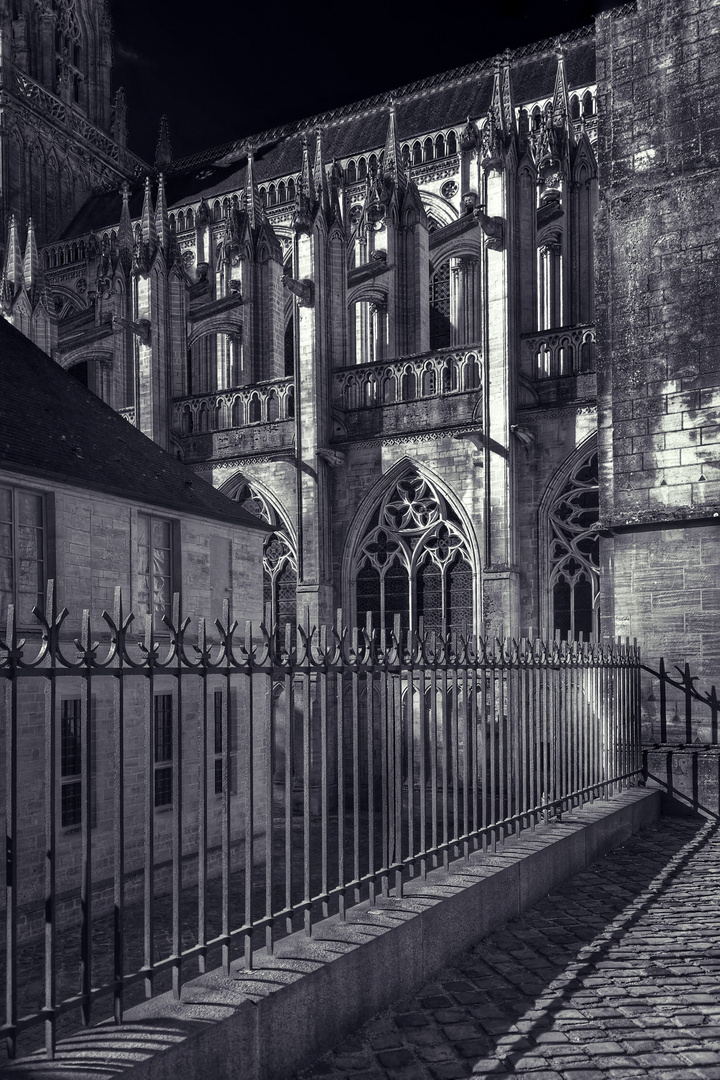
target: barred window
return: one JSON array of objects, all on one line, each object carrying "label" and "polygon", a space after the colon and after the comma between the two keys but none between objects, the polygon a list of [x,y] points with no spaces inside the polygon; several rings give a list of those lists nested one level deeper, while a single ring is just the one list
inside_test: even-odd
[{"label": "barred window", "polygon": [[81,713],[81,699],[66,699],[61,702],[60,734],[61,816],[61,826],[65,828],[80,825],[82,818],[82,796]]},{"label": "barred window", "polygon": [[164,614],[171,615],[173,593],[176,589],[173,571],[174,548],[173,543],[173,522],[143,513],[138,513],[137,607],[137,614],[145,619],[152,614],[154,631],[165,631],[166,627],[162,620]]},{"label": "barred window", "polygon": [[474,581],[469,543],[459,519],[430,481],[413,471],[404,477],[384,496],[369,523],[355,563],[356,610],[358,625],[364,626],[369,612],[373,627],[391,631],[398,617],[402,631],[471,633],[473,626],[473,603]]},{"label": "barred window", "polygon": [[161,694],[154,697],[154,803],[155,807],[171,805],[173,798],[173,701],[172,694]]},{"label": "barred window", "polygon": [[[224,701],[223,690],[216,690],[213,697],[214,715],[214,788],[215,794],[222,794],[224,789],[223,782]],[[235,730],[232,715],[228,719],[228,770],[230,794],[236,794],[237,788],[237,763]]]},{"label": "barred window", "polygon": [[46,537],[44,496],[30,491],[2,486],[0,490],[0,608],[3,618],[9,604],[15,605],[17,623],[21,626],[37,626],[31,609],[37,605],[42,608],[46,573],[45,543]]},{"label": "barred window", "polygon": [[566,484],[549,509],[550,538],[549,585],[554,631],[559,631],[564,638],[597,635],[599,628],[599,543],[598,522],[599,512],[598,457],[596,452],[575,466]]}]

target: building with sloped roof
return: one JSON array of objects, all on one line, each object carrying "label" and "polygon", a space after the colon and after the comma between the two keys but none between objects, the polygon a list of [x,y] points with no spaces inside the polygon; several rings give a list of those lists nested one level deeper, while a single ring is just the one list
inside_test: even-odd
[{"label": "building with sloped roof", "polygon": [[[129,422],[271,528],[264,546],[264,602],[276,626],[295,625],[299,610],[316,622],[332,622],[338,607],[352,626],[444,633],[477,631],[641,638],[649,656],[694,657],[702,674],[716,665],[719,486],[717,455],[718,366],[714,356],[718,162],[714,121],[695,104],[712,101],[720,71],[717,10],[709,0],[642,0],[601,14],[593,26],[464,66],[329,112],[174,161],[167,127],[162,127],[154,167],[140,165],[126,150],[124,102],[90,69],[72,90],[65,74],[54,84],[23,3],[2,38],[20,118],[9,138],[10,155],[45,153],[41,194],[18,173],[6,197],[8,241],[1,295],[4,315]],[[96,56],[109,31],[103,4],[67,0],[55,16],[85,57]],[[97,177],[68,159],[54,164],[49,139],[64,108],[63,138],[107,148],[108,165]]]},{"label": "building with sloped roof", "polygon": [[126,612],[135,612],[134,632],[144,633],[146,620],[152,617],[155,633],[168,635],[162,616],[171,616],[173,594],[180,594],[186,611],[215,618],[221,616],[225,599],[237,618],[262,621],[262,593],[258,584],[263,542],[271,528],[227,498],[126,421],[3,319],[0,323],[0,367],[3,391],[0,400],[0,497],[2,501],[2,583],[0,587],[0,612],[4,627],[8,604],[14,604],[18,628],[25,633],[41,630],[32,608],[44,611],[47,581],[56,582],[56,602],[72,613],[64,632],[78,634],[82,609],[94,612],[113,611],[115,588],[122,587]]}]

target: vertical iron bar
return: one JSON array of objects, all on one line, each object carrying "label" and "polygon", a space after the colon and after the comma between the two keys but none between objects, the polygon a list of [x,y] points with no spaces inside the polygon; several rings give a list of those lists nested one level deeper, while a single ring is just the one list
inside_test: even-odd
[{"label": "vertical iron bar", "polygon": [[459,714],[462,730],[462,755],[461,762],[463,799],[462,804],[462,829],[465,839],[463,845],[463,857],[465,862],[469,862],[470,846],[468,836],[470,828],[469,819],[469,800],[470,764],[469,759],[471,750],[470,741],[468,689],[468,673],[466,657],[463,657],[462,665],[459,670],[459,674],[462,691],[462,709]]},{"label": "vertical iron bar", "polygon": [[273,955],[274,943],[273,899],[274,865],[274,827],[273,804],[273,764],[275,740],[275,716],[273,696],[272,665],[272,658],[269,653],[267,667],[262,676],[265,682],[265,703],[267,719],[267,730],[265,738],[264,771],[265,821],[265,916],[266,920],[265,935],[265,949],[268,956]]},{"label": "vertical iron bar", "polygon": [[[328,878],[329,809],[328,802],[328,756],[329,752],[328,737],[328,680],[329,676],[327,662],[323,659],[323,665],[318,674],[319,686],[321,741],[320,753],[321,759],[321,891],[324,898],[322,904],[323,917],[327,918],[330,914],[327,896],[329,887]],[[327,627],[321,629],[321,650],[323,658],[327,657]]]},{"label": "vertical iron bar", "polygon": [[339,893],[338,898],[338,910],[340,917],[344,922],[346,915],[345,874],[345,786],[344,763],[344,676],[345,648],[342,621],[342,611],[338,609],[336,619],[336,631],[341,641],[339,661],[336,678],[337,746],[337,768],[338,836],[337,861]]},{"label": "vertical iron bar", "polygon": [[[498,671],[500,679],[502,679],[502,668],[498,669],[495,651],[495,646],[493,643],[493,656],[490,671],[490,784],[490,814],[492,829],[492,850],[494,854],[497,848],[498,831],[497,827],[498,817],[498,805],[496,743],[498,715],[497,688]],[[499,768],[503,768],[501,762]]]},{"label": "vertical iron bar", "polygon": [[470,727],[470,738],[472,750],[471,765],[472,828],[473,836],[473,850],[477,850],[479,845],[477,833],[479,828],[478,809],[479,787],[478,729],[477,688],[477,668],[474,663],[469,669],[470,687],[469,685],[468,720]]},{"label": "vertical iron bar", "polygon": [[[374,747],[375,743],[374,724],[373,675],[373,662],[369,659],[369,665],[365,676],[366,696],[367,760],[367,808],[368,822],[367,831],[368,855],[367,872],[369,876],[369,904],[375,904],[376,883],[375,878],[375,802],[374,779]],[[371,627],[368,622],[368,637],[371,638]]]},{"label": "vertical iron bar", "polygon": [[433,632],[432,639],[432,658],[430,670],[430,737],[429,741],[430,763],[431,807],[431,846],[434,853],[433,865],[437,867],[439,859],[437,854],[438,840],[438,790],[437,759],[439,746],[438,741],[437,690],[436,638]]},{"label": "vertical iron bar", "polygon": [[[228,641],[224,659],[224,688],[221,716],[221,838],[222,880],[221,923],[221,958],[224,975],[229,976],[231,960],[231,891],[232,843],[231,764],[230,758],[231,720],[231,646]],[[207,718],[209,697],[208,672],[204,665],[202,671],[203,711]],[[249,682],[251,677],[243,671],[243,677]],[[247,723],[252,722],[248,709]],[[240,771],[238,762],[238,785],[240,782]],[[228,609],[228,621],[224,624],[229,628],[229,606]],[[207,882],[204,882],[204,892],[207,888]],[[213,707],[213,726],[215,721]]]},{"label": "vertical iron bar", "polygon": [[415,674],[413,660],[414,654],[412,634],[409,630],[407,636],[407,648],[408,660],[406,670],[406,703],[407,725],[407,780],[408,802],[407,818],[408,840],[408,873],[411,878],[415,873],[414,857],[416,853],[414,820],[415,812],[414,787],[414,721],[415,707],[414,700]]},{"label": "vertical iron bar", "polygon": [[[380,692],[380,715],[381,793],[382,846],[381,856],[382,868],[387,869],[390,863],[392,817],[390,810],[391,802],[389,786],[390,782],[388,710],[388,678],[384,642],[381,653],[382,661],[378,673]],[[389,893],[389,880],[388,873],[383,873],[381,881],[381,889],[383,897],[387,897]]]},{"label": "vertical iron bar", "polygon": [[526,814],[528,807],[528,773],[527,732],[529,689],[528,642],[523,636],[520,642],[518,657],[519,670],[518,674],[519,682],[518,732],[520,777],[518,783],[519,811],[522,816],[518,819],[519,831],[528,825]]},{"label": "vertical iron bar", "polygon": [[45,1015],[45,1042],[46,1054],[49,1059],[54,1058],[56,1033],[55,1028],[56,964],[55,934],[56,876],[56,694],[57,666],[57,632],[54,582],[48,582],[46,602],[46,617],[50,628],[48,648],[48,673],[45,685],[45,988],[45,1001],[43,1011]]},{"label": "vertical iron bar", "polygon": [[[308,643],[306,660],[302,672],[303,704],[303,882],[304,928],[306,936],[311,936],[311,912],[310,908],[311,888],[311,698],[310,647]],[[307,629],[309,633],[309,623]]]},{"label": "vertical iron bar", "polygon": [[419,760],[419,797],[420,811],[419,826],[420,830],[419,841],[419,849],[422,855],[420,866],[421,877],[425,881],[427,874],[427,794],[426,759],[427,747],[425,691],[426,679],[426,670],[424,648],[424,643],[420,643],[418,674],[418,708],[419,742],[418,750]]},{"label": "vertical iron bar", "polygon": [[394,793],[395,821],[394,839],[395,843],[394,860],[397,867],[395,874],[396,898],[401,898],[403,894],[402,857],[402,823],[403,795],[402,774],[403,741],[402,704],[402,640],[400,616],[396,615],[394,621],[394,636],[396,644],[397,662],[397,669],[394,676],[393,710],[394,762],[394,773],[395,789]]},{"label": "vertical iron bar", "polygon": [[[172,975],[172,990],[174,999],[179,1001],[182,984],[182,866],[183,786],[182,722],[182,651],[178,641],[177,647],[175,679],[176,683],[176,692],[172,700],[172,766],[173,792],[172,815],[172,950],[173,954]],[[178,635],[180,634],[180,621],[181,615],[179,593],[174,593],[173,598],[173,624]]]},{"label": "vertical iron bar", "polygon": [[80,725],[81,729],[82,813],[81,824],[81,910],[82,914],[81,937],[81,993],[82,997],[81,1014],[83,1025],[89,1026],[91,1021],[92,957],[92,831],[93,794],[92,761],[93,754],[91,713],[92,709],[91,684],[92,662],[90,651],[90,611],[84,610],[82,616],[82,643],[85,653],[81,675],[82,684]]},{"label": "vertical iron bar", "polygon": [[447,645],[445,641],[442,646],[443,652],[443,664],[441,668],[440,717],[440,724],[442,732],[441,749],[442,817],[442,842],[443,846],[442,855],[444,869],[448,870],[449,862],[449,849],[448,845],[450,837],[449,808],[449,756],[450,752],[449,739],[448,696],[447,671]]},{"label": "vertical iron bar", "polygon": [[245,649],[247,656],[247,678],[246,757],[245,826],[245,855],[244,954],[244,968],[251,971],[253,967],[253,902],[254,834],[254,725],[255,719],[254,696],[253,649],[252,624],[246,620],[245,629]]},{"label": "vertical iron bar", "polygon": [[540,692],[540,662],[542,654],[542,642],[537,639],[532,639],[529,644],[530,650],[530,674],[529,697],[528,732],[528,774],[529,786],[528,805],[532,812],[530,816],[530,829],[535,830],[538,818],[535,809],[538,804],[540,748],[539,743],[538,707]]},{"label": "vertical iron bar", "polygon": [[[459,726],[458,703],[458,676],[457,659],[454,655],[451,678],[452,682],[452,705],[450,717],[450,733],[452,752],[451,765],[452,769],[453,803],[453,839],[458,839],[460,831],[459,776]],[[459,847],[455,846],[453,851],[456,858],[459,854]]]},{"label": "vertical iron bar", "polygon": [[120,1024],[123,1018],[124,936],[124,681],[125,677],[124,664],[125,637],[123,627],[122,591],[118,587],[115,592],[114,623],[117,630],[117,652],[115,666],[112,670],[113,677],[113,896],[113,984],[114,1022]]},{"label": "vertical iron bar", "polygon": [[292,859],[293,840],[292,835],[293,822],[292,805],[292,782],[294,759],[294,679],[289,666],[285,676],[285,752],[284,791],[285,858],[285,894],[286,932],[291,935],[293,929],[292,906],[293,874]]},{"label": "vertical iron bar", "polygon": [[6,1005],[5,1022],[9,1030],[6,1039],[8,1058],[13,1059],[17,1051],[17,880],[18,874],[17,825],[17,768],[18,674],[19,660],[15,627],[14,604],[8,605],[6,641],[9,649],[8,660],[9,678],[4,691],[6,707],[5,752],[6,891],[6,980],[5,993]]},{"label": "vertical iron bar", "polygon": [[[201,659],[201,666],[198,670],[199,679],[200,707],[198,711],[197,743],[198,749],[198,877],[197,886],[198,910],[198,925],[197,932],[200,951],[198,955],[198,973],[203,974],[207,969],[207,957],[206,953],[207,929],[206,895],[207,883],[207,817],[208,795],[208,726],[205,661]],[[201,657],[204,657],[206,644],[205,620],[200,618],[198,628],[198,648]],[[225,884],[225,861],[223,857],[221,868],[223,896],[226,891]],[[215,723],[215,714],[213,710],[213,726]],[[213,729],[213,749],[215,735]],[[221,840],[223,853],[225,846]],[[225,691],[227,695],[228,688],[226,683]],[[224,831],[222,821],[220,828]]]},{"label": "vertical iron bar", "polygon": [[660,740],[663,745],[667,743],[667,713],[666,690],[666,676],[664,658],[661,657],[659,663],[660,702]]},{"label": "vertical iron bar", "polygon": [[146,781],[144,816],[144,901],[143,913],[145,988],[146,999],[152,997],[154,954],[154,791],[155,787],[154,764],[154,661],[153,651],[152,613],[146,615],[145,638],[145,660],[144,669],[147,679],[147,693],[145,697],[145,718],[144,758]]},{"label": "vertical iron bar", "polygon": [[487,642],[484,636],[480,643],[482,650],[481,656],[482,660],[480,671],[481,698],[480,707],[480,737],[479,760],[482,771],[481,788],[481,796],[482,802],[481,809],[482,851],[486,853],[488,844],[489,788],[488,712],[488,677]]},{"label": "vertical iron bar", "polygon": [[[353,816],[353,879],[358,882],[360,875],[360,760],[359,707],[359,671],[358,648],[358,629],[353,627],[352,634],[351,697],[352,751]],[[360,902],[360,890],[357,885],[354,890],[355,903]]]},{"label": "vertical iron bar", "polygon": [[[507,677],[505,664],[504,643],[502,639],[498,639],[497,644],[499,651],[500,659],[498,688],[499,692],[499,705],[497,713],[498,729],[498,764],[497,769],[499,813],[497,818],[502,822],[507,816],[507,808],[506,803],[507,793],[506,772],[508,765],[506,750],[507,687]],[[498,831],[498,835],[502,845],[506,835],[506,826],[502,825]]]}]

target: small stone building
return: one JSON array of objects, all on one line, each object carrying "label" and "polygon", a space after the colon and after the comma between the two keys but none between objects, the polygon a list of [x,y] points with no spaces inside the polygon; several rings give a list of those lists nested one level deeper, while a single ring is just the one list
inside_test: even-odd
[{"label": "small stone building", "polygon": [[[173,593],[180,593],[183,616],[206,616],[209,642],[219,642],[214,620],[222,617],[225,600],[244,637],[246,619],[258,626],[262,618],[262,547],[270,528],[205,482],[112,410],[4,320],[0,320],[0,635],[4,640],[8,605],[14,604],[23,662],[30,663],[42,650],[41,623],[31,612],[35,605],[49,617],[45,593],[49,579],[56,581],[56,611],[70,611],[60,628],[59,650],[74,663],[84,634],[82,610],[91,612],[91,640],[101,661],[111,648],[111,628],[101,617],[103,609],[116,618],[115,590],[122,588],[124,617],[136,615],[128,630],[129,651],[140,663],[150,618],[161,662],[172,641],[163,615],[172,616]],[[113,740],[119,715],[113,677],[70,671],[57,661],[58,677],[48,677],[49,657],[32,676],[19,674],[15,707],[9,681],[4,680],[0,717],[0,756],[5,757],[7,725],[14,721],[18,750],[14,812],[22,827],[18,849],[20,929],[34,927],[40,914],[48,788],[54,784],[57,837],[56,875],[59,894],[77,874],[86,809],[82,706],[89,701],[87,718],[92,789],[91,806],[95,888],[102,893],[103,876],[111,873],[116,760]],[[169,857],[173,808],[176,804],[181,759],[188,821],[195,821],[198,762],[198,719],[203,713],[203,686],[207,712],[208,842],[210,853],[219,836],[222,775],[215,764],[222,752],[221,718],[224,714],[227,681],[184,678],[180,708],[178,678],[159,668],[151,683],[144,674],[125,680],[121,720],[124,740],[126,866],[130,872],[142,865],[144,847],[143,816],[146,790],[152,798],[157,862]],[[245,711],[236,694],[228,706],[231,750],[236,753]],[[55,775],[48,774],[48,720],[54,721]],[[187,648],[191,658],[198,623],[192,620]],[[148,749],[153,773],[150,785],[144,784]],[[184,838],[189,848],[197,849],[197,834]]]}]

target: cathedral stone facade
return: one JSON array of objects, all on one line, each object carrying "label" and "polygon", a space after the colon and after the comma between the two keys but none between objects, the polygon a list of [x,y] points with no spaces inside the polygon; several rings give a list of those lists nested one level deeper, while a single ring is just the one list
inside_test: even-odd
[{"label": "cathedral stone facade", "polygon": [[0,22],[2,49],[1,199],[7,240],[1,298],[4,315],[139,429],[272,526],[263,551],[266,616],[285,634],[301,621],[332,623],[340,607],[349,626],[440,632],[532,633],[639,638],[647,656],[692,661],[702,676],[713,676],[720,650],[719,281],[720,127],[716,116],[720,70],[720,6],[716,0],[641,0],[600,15],[594,25],[178,161],[163,122],[153,166],[144,164],[127,150],[123,91],[111,96],[111,29],[103,0],[4,0]]}]

